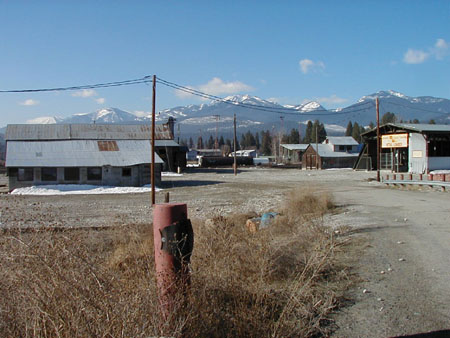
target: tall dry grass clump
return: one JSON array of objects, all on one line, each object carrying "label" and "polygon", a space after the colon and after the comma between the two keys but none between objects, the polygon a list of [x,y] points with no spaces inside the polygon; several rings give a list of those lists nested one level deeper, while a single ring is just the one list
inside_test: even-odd
[{"label": "tall dry grass clump", "polygon": [[337,306],[349,282],[347,271],[339,257],[346,247],[320,222],[320,216],[332,207],[331,199],[327,196],[295,191],[289,194],[284,205],[279,207],[280,214],[269,227],[252,234],[245,227],[246,220],[253,215],[217,216],[206,222],[194,220],[195,244],[191,262],[192,276],[189,294],[180,295],[180,306],[174,310],[172,321],[163,322],[159,314],[153,257],[153,240],[150,225],[131,225],[103,231],[76,231],[56,233],[17,234],[7,233],[1,236],[0,320],[1,336],[90,337],[94,336],[115,337],[156,336],[160,334],[188,337],[307,337],[327,334],[331,328],[328,315]]}]

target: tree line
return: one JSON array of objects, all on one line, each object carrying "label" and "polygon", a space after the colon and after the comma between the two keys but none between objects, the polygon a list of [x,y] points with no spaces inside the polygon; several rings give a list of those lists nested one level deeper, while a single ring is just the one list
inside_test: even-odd
[{"label": "tree line", "polygon": [[[326,139],[327,135],[324,125],[318,120],[313,121],[308,121],[306,126],[305,135],[301,138],[299,130],[293,127],[289,133],[274,132],[269,130],[258,132],[254,134],[250,131],[242,134],[236,145],[236,150],[253,149],[258,150],[264,155],[268,156],[276,154],[279,144],[300,144],[321,143]],[[208,139],[204,140],[200,135],[195,142],[191,136],[188,140],[182,139],[179,144],[191,148],[201,149],[219,149],[225,154],[231,153],[234,148],[233,140],[220,136],[217,140],[211,134]],[[345,135],[353,137],[358,143],[362,142],[361,134],[376,127],[375,123],[371,121],[367,129],[356,122],[349,121],[346,128]],[[381,117],[380,124],[393,123],[397,122],[404,123],[421,123],[417,119],[406,121],[401,120],[399,121],[394,113],[388,112]],[[430,120],[429,123],[434,124],[435,120]]]}]

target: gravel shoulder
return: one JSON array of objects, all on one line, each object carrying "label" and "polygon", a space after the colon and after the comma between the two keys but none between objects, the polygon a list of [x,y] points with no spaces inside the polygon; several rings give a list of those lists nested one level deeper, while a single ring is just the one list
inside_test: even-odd
[{"label": "gravel shoulder", "polygon": [[[450,194],[426,189],[409,191],[385,187],[374,181],[375,173],[355,172],[350,170],[328,171],[305,171],[293,169],[242,169],[236,177],[230,169],[216,170],[202,169],[186,173],[181,177],[164,177],[163,190],[157,194],[157,202],[163,202],[165,192],[170,192],[170,201],[188,203],[188,211],[190,219],[203,219],[234,213],[263,212],[276,209],[290,189],[297,187],[331,192],[343,212],[325,217],[325,223],[333,226],[347,225],[352,228],[351,235],[365,243],[359,257],[355,257],[354,275],[359,276],[360,282],[349,294],[350,304],[339,311],[333,318],[337,326],[335,337],[382,337],[446,329],[450,329],[450,245]],[[54,226],[73,227],[99,227],[138,223],[151,223],[150,194],[45,196],[23,196],[0,194],[0,227],[5,228]]]}]

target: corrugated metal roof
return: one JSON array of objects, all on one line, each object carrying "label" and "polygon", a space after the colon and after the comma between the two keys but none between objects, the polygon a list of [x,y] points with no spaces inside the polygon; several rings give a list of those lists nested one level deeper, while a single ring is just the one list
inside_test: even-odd
[{"label": "corrugated metal roof", "polygon": [[[37,142],[23,141],[8,141],[7,148],[6,167],[82,167],[105,166],[107,165],[121,167],[147,163],[151,163],[151,145],[149,140],[120,140],[116,141],[118,151],[100,151],[97,141],[93,140],[69,140],[65,141],[41,141]],[[155,153],[155,163],[164,163],[159,156]]]},{"label": "corrugated metal roof", "polygon": [[[13,124],[7,126],[5,137],[7,141],[18,140],[148,140],[151,136],[151,126],[138,124],[133,125],[117,124]],[[170,129],[167,124],[155,126],[155,138],[159,140],[172,140],[173,136]]]},{"label": "corrugated metal roof", "polygon": [[155,146],[158,147],[179,147],[179,144],[173,140],[155,140]]},{"label": "corrugated metal roof", "polygon": [[328,143],[330,143],[334,145],[357,145],[359,144],[353,137],[349,136],[341,136],[343,137],[335,136],[331,136],[326,138],[328,139],[323,142],[325,142],[328,140]]},{"label": "corrugated metal roof", "polygon": [[450,125],[434,124],[401,124],[394,123],[396,124],[389,124],[400,128],[401,128],[413,131],[422,132],[450,132]]},{"label": "corrugated metal roof", "polygon": [[[436,124],[414,124],[392,123],[388,123],[380,126],[381,132],[388,127],[396,128],[397,129],[401,129],[409,131],[423,133],[421,132],[428,133],[450,133],[450,125]],[[376,128],[374,128],[361,134],[363,136],[367,138],[373,136],[371,135],[376,135]]]},{"label": "corrugated metal roof", "polygon": [[281,144],[281,146],[289,150],[306,150],[309,145],[310,144]]},{"label": "corrugated metal roof", "polygon": [[[328,158],[332,157],[336,158],[339,157],[343,158],[344,157],[356,157],[360,154],[356,153],[338,152],[334,152],[332,147],[328,144],[318,144],[318,153],[320,157],[328,157]],[[312,144],[310,145],[317,153],[317,149],[316,144]]]}]

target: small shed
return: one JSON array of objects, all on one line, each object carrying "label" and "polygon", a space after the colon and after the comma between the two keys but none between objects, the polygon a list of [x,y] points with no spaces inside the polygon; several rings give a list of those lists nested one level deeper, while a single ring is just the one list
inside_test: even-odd
[{"label": "small shed", "polygon": [[[54,184],[82,184],[132,186],[139,186],[150,183],[151,143],[149,139],[150,127],[142,125],[58,124],[50,125],[8,125],[6,132],[6,145],[7,149],[6,164],[10,190],[20,187],[35,185]],[[157,185],[161,180],[161,170],[163,163],[162,159],[156,153],[155,180]],[[157,125],[157,134],[160,139],[169,138],[171,134],[164,125]]]},{"label": "small shed", "polygon": [[301,163],[303,154],[306,150],[309,145],[310,144],[280,144],[281,155],[283,164],[284,163],[293,163],[291,164]]},{"label": "small shed", "polygon": [[[407,172],[419,174],[428,173],[434,170],[450,170],[450,125],[426,124],[413,124],[390,123],[380,126],[380,144],[381,150],[380,155],[381,165],[380,169],[385,169],[397,172]],[[361,135],[364,142],[364,147],[362,151],[356,167],[359,168],[377,170],[377,132],[375,128]]]},{"label": "small shed", "polygon": [[354,165],[358,157],[358,153],[350,153],[339,151],[333,151],[333,147],[329,144],[310,144],[303,155],[302,160],[302,169],[319,169],[342,168],[353,168]]}]

